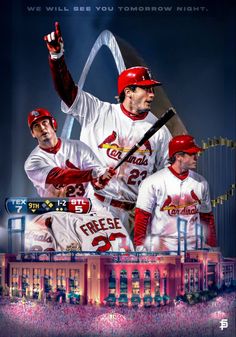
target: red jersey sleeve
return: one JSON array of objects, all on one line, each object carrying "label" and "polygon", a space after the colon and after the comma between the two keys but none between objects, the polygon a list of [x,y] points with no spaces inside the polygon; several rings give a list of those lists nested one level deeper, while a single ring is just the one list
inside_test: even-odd
[{"label": "red jersey sleeve", "polygon": [[73,184],[79,184],[92,181],[92,170],[88,170],[68,169],[62,169],[58,167],[54,167],[49,173],[46,179],[46,184],[51,184],[55,185],[60,184],[64,185]]},{"label": "red jersey sleeve", "polygon": [[65,102],[68,107],[70,107],[73,103],[77,94],[78,89],[74,82],[74,81],[66,65],[65,60],[63,55],[61,58],[55,60],[53,59],[49,56],[49,64],[54,86],[57,92],[61,99]]},{"label": "red jersey sleeve", "polygon": [[151,213],[148,212],[139,208],[137,208],[135,209],[134,228],[134,242],[135,246],[139,246],[144,244],[144,241],[146,236],[146,232],[149,221],[151,217]]}]

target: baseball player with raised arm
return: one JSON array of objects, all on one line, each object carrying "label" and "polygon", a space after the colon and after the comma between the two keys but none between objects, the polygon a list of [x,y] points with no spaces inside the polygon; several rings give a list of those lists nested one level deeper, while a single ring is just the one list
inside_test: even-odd
[{"label": "baseball player with raised arm", "polygon": [[[195,224],[203,224],[205,236],[206,244],[213,247],[216,246],[216,233],[214,219],[211,206],[208,183],[202,176],[192,170],[196,168],[197,158],[197,153],[203,150],[196,145],[193,137],[189,135],[180,135],[173,138],[169,144],[169,161],[171,165],[155,173],[144,180],[140,186],[135,212],[134,235],[134,242],[137,251],[149,250],[153,251],[166,250],[177,250],[177,240],[178,236],[177,229],[177,218],[179,217],[187,221],[187,249],[195,249],[196,238],[195,233]],[[147,233],[151,234],[147,241]]]},{"label": "baseball player with raised arm", "polygon": [[[145,132],[158,120],[150,111],[152,102],[155,96],[154,87],[162,84],[151,77],[150,71],[146,67],[138,66],[127,69],[118,76],[118,91],[120,104],[113,104],[105,102],[82,90],[75,84],[67,68],[64,57],[63,41],[60,30],[59,23],[55,23],[55,31],[44,37],[49,51],[49,63],[55,87],[62,100],[62,109],[64,113],[74,116],[81,125],[81,134],[80,139],[89,145],[105,167],[113,167],[140,139]],[[139,184],[149,175],[167,165],[168,161],[168,145],[171,135],[167,128],[164,126],[154,135],[122,165],[117,169],[116,174],[107,186],[103,190],[94,193],[94,203],[110,210],[114,216],[121,218],[129,233],[133,230],[132,210],[134,209],[137,197]]]},{"label": "baseball player with raised arm", "polygon": [[55,118],[51,115],[49,111],[43,108],[37,108],[29,113],[28,118],[28,125],[31,131],[32,136],[37,139],[38,145],[30,154],[25,163],[25,172],[37,190],[38,194],[42,197],[79,197],[83,196],[88,197],[87,190],[88,183],[91,181],[95,189],[100,190],[108,183],[114,173],[111,168],[106,170],[89,147],[80,141],[76,140],[67,140],[58,138],[56,133],[57,125]]},{"label": "baseball player with raised arm", "polygon": [[67,251],[71,250],[88,251],[97,251],[101,252],[110,251],[134,251],[133,245],[125,228],[119,218],[114,218],[111,213],[107,212],[98,213],[78,214],[63,212],[50,212],[35,217],[31,222],[29,222],[26,228],[25,240],[26,250],[33,251]]}]

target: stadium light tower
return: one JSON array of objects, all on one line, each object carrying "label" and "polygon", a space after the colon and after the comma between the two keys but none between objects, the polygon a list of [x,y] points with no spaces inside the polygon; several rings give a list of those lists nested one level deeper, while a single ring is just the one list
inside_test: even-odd
[{"label": "stadium light tower", "polygon": [[187,220],[181,219],[179,216],[177,219],[177,223],[178,241],[178,250],[177,252],[179,256],[181,252],[181,241],[182,235],[183,233],[184,245],[184,254],[186,254],[187,248]]},{"label": "stadium light tower", "polygon": [[[203,247],[203,228],[202,224],[200,224],[196,223],[195,227],[196,243],[196,250],[204,248]],[[200,241],[200,245],[199,247],[199,243]]]},{"label": "stadium light tower", "polygon": [[13,246],[12,241],[14,233],[15,235],[20,234],[20,246],[21,252],[24,252],[25,245],[24,244],[25,223],[25,216],[20,216],[22,217],[9,218],[8,221],[8,253],[12,254],[13,252]]}]

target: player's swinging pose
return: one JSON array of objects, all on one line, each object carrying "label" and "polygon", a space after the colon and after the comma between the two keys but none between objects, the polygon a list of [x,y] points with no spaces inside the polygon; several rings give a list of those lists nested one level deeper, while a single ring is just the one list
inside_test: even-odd
[{"label": "player's swinging pose", "polygon": [[[196,168],[197,159],[197,155],[202,149],[196,145],[192,136],[188,135],[181,135],[173,138],[169,144],[169,156],[170,166],[155,173],[144,180],[140,187],[135,213],[134,236],[134,242],[137,251],[150,250],[154,251],[161,250],[177,250],[177,217],[187,220],[187,249],[195,249],[195,223],[202,223],[204,226],[206,244],[210,246],[216,246],[216,234],[213,214],[211,208],[211,204],[208,185],[207,181],[201,176],[192,170]],[[150,228],[150,235],[149,242],[151,247],[145,242],[148,225]]]},{"label": "player's swinging pose", "polygon": [[[118,92],[120,104],[113,104],[101,101],[97,98],[76,86],[65,64],[62,36],[57,22],[53,33],[48,34],[45,38],[50,55],[49,62],[55,87],[62,100],[62,111],[75,117],[81,125],[81,140],[87,144],[99,158],[105,167],[113,167],[156,121],[157,119],[150,111],[152,102],[155,96],[154,87],[162,84],[153,79],[148,69],[140,66],[130,68],[122,72],[118,78]],[[164,126],[116,171],[116,175],[104,189],[94,193],[93,203],[98,207],[105,207],[111,211],[114,216],[120,218],[130,233],[133,228],[132,212],[134,208],[138,192],[138,187],[142,180],[151,174],[167,165],[168,153],[168,143],[171,137],[169,130]]]},{"label": "player's swinging pose", "polygon": [[25,163],[25,170],[28,177],[32,182],[37,190],[38,194],[42,197],[74,197],[87,196],[87,186],[90,181],[94,185],[95,189],[102,189],[109,181],[114,174],[112,169],[105,170],[95,155],[88,146],[80,141],[62,139],[58,138],[56,133],[57,123],[55,119],[48,110],[41,108],[37,108],[29,113],[28,118],[28,125],[31,131],[32,136],[37,139],[38,145],[30,154]]}]

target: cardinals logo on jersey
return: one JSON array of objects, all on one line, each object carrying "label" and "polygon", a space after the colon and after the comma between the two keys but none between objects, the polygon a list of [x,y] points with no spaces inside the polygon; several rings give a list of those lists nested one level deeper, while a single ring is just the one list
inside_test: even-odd
[{"label": "cardinals logo on jersey", "polygon": [[[103,142],[99,144],[98,148],[103,149],[103,148],[107,149],[107,156],[112,159],[118,161],[122,159],[122,156],[123,152],[128,152],[131,148],[132,147],[127,147],[127,148],[117,145],[119,144],[114,143],[115,139],[117,142],[117,134],[114,130],[110,135],[105,138]],[[140,165],[148,165],[148,160],[145,154],[142,159],[135,156],[132,156],[127,159],[127,162],[132,162],[133,164]],[[137,153],[144,154],[148,152],[150,157],[152,155],[153,151],[151,147],[151,144],[148,139],[143,145],[144,149],[140,149],[136,151]]]},{"label": "cardinals logo on jersey", "polygon": [[33,251],[55,251],[55,247],[53,238],[50,232],[46,230],[38,229],[36,230],[30,230],[26,232],[25,237],[25,246],[26,250]]},{"label": "cardinals logo on jersey", "polygon": [[168,195],[161,208],[160,211],[167,211],[170,216],[186,215],[190,215],[198,213],[198,208],[197,206],[201,204],[201,201],[193,190],[191,190],[190,194],[186,194],[183,196],[176,195],[172,196]]}]

